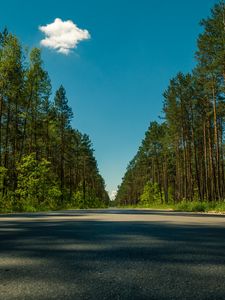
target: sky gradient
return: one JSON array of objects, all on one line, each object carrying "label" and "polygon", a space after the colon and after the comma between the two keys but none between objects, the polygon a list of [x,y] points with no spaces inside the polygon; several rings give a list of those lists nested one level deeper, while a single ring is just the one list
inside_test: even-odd
[{"label": "sky gradient", "polygon": [[81,1],[72,0],[63,2],[46,0],[32,1],[7,1],[1,2],[0,19],[0,25],[1,31],[6,25],[9,30],[20,38],[23,44],[29,47],[40,46],[40,41],[45,37],[38,27],[54,22],[55,18],[60,18],[64,21],[71,20],[80,28],[87,29],[91,36],[90,39],[80,42],[74,51],[66,55],[43,47],[43,61],[52,81],[53,93],[62,83],[66,89],[69,103],[74,113],[73,127],[89,135],[92,141],[100,171],[105,180],[109,192],[116,190],[129,162],[134,156],[151,121],[157,120],[162,115],[163,93],[172,77],[179,71],[190,72],[195,63],[194,54],[196,47],[196,39],[201,30],[198,22],[209,15],[210,9],[217,1],[213,0],[191,0],[187,1],[173,0],[156,1],[150,0],[94,0]]}]

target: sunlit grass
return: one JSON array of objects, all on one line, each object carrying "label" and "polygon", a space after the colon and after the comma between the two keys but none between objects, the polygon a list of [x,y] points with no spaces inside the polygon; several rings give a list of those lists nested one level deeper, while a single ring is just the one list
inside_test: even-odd
[{"label": "sunlit grass", "polygon": [[158,209],[165,209],[178,211],[195,212],[221,212],[225,213],[225,201],[217,202],[211,201],[213,202],[209,202],[203,201],[205,202],[195,201],[191,202],[183,201],[182,202],[175,204],[157,204],[159,203],[154,204],[142,205],[138,204],[136,205],[120,206],[120,208],[129,208]]}]

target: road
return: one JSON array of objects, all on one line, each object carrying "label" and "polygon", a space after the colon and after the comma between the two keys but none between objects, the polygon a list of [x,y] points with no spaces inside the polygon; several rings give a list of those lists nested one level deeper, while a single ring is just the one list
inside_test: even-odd
[{"label": "road", "polygon": [[102,210],[61,211],[45,213],[0,215],[0,300],[23,299],[94,299],[98,300],[109,299],[192,299],[225,299],[225,217],[221,216],[163,211],[147,210],[108,209]]}]

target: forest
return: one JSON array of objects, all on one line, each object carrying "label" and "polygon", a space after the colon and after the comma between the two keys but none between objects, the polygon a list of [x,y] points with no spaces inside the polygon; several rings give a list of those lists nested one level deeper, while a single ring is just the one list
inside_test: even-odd
[{"label": "forest", "polygon": [[[51,81],[44,65],[39,48],[28,49],[24,47],[16,36],[5,29],[0,33],[0,212],[19,211],[30,211],[67,208],[85,208],[106,207],[111,203],[105,188],[105,183],[99,171],[92,144],[89,136],[72,127],[73,112],[69,106],[65,88],[61,85],[53,95]],[[200,22],[202,30],[197,39],[197,48],[195,53],[196,63],[193,70],[186,74],[179,72],[172,78],[163,94],[163,114],[158,122],[152,120],[136,154],[129,164],[117,192],[115,203],[119,206],[134,206],[147,207],[165,205],[177,205],[185,209],[192,203],[199,211],[210,203],[211,207],[220,204],[225,208],[225,49],[225,1],[221,1],[212,8],[210,16]]]},{"label": "forest", "polygon": [[225,199],[225,136],[224,132],[225,122],[225,4],[222,0],[212,8],[210,16],[201,21],[202,30],[197,40],[196,64],[193,70],[186,74],[178,72],[176,76],[170,80],[168,87],[163,94],[163,115],[160,122],[152,121],[135,156],[129,163],[116,197],[116,203],[121,206],[132,205],[147,206],[165,204],[179,204],[184,207],[194,202],[200,208],[210,203],[212,207],[219,203],[224,203]]},{"label": "forest", "polygon": [[87,134],[83,134],[72,127],[71,122],[74,114],[68,104],[65,88],[61,85],[52,97],[51,79],[44,68],[40,48],[34,48],[29,51],[22,46],[18,38],[5,29],[0,34],[0,208],[0,212],[19,211],[31,211],[64,208],[75,208],[104,207],[108,206],[109,200],[104,181],[99,172],[91,141]]}]

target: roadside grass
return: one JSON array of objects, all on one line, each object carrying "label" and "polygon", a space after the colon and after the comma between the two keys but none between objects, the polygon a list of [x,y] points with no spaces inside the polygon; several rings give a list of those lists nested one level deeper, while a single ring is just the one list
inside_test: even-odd
[{"label": "roadside grass", "polygon": [[198,201],[190,202],[184,202],[184,201],[180,203],[176,205],[175,204],[175,209],[179,211],[183,211],[198,212],[224,212],[225,214],[225,203],[224,201],[218,202],[213,202],[215,201],[209,202],[196,202]]},{"label": "roadside grass", "polygon": [[100,203],[96,203],[99,205],[90,205],[82,206],[72,205],[69,203],[65,203],[65,205],[64,205],[58,206],[60,205],[50,206],[45,205],[35,206],[37,207],[27,204],[28,205],[23,205],[23,207],[16,207],[12,205],[9,205],[9,203],[5,203],[8,205],[1,205],[2,204],[0,200],[0,213],[0,214],[19,213],[23,213],[48,212],[52,211],[69,210],[89,209],[100,209],[107,208],[107,206]]},{"label": "roadside grass", "polygon": [[116,205],[112,207],[116,207],[121,209],[125,208],[124,209],[148,209],[165,210],[173,210],[175,209],[174,205],[170,204],[151,204],[147,205],[147,204],[144,205],[138,204],[134,205]]},{"label": "roadside grass", "polygon": [[174,204],[148,204],[143,205],[139,204],[135,205],[119,206],[121,208],[132,208],[153,209],[164,209],[176,211],[191,212],[208,212],[225,213],[225,201],[217,202],[214,201],[210,202],[203,202],[195,201],[191,202],[183,201],[182,202]]},{"label": "roadside grass", "polygon": [[[115,202],[110,203],[109,207],[117,208],[134,209],[134,208],[139,209],[144,209],[167,210],[177,211],[190,212],[206,212],[225,213],[225,200],[218,202],[213,201],[209,202],[203,201],[205,202],[196,201],[190,202],[186,201],[182,201],[178,203],[172,203],[168,204],[162,203],[143,204],[129,205],[118,206]],[[37,207],[36,208],[30,205],[26,205],[23,209],[17,209],[7,206],[0,207],[0,213],[26,212],[40,212],[40,211],[44,212],[53,210],[57,211],[58,210],[62,210],[81,209],[78,207],[73,206],[49,207],[45,206]],[[94,208],[107,208],[105,207],[99,206]],[[87,208],[92,208],[90,207],[84,207]]]}]

